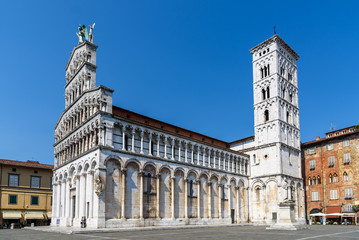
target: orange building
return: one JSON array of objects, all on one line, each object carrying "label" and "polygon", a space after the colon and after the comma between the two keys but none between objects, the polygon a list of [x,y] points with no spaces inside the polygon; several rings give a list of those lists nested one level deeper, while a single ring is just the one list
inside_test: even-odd
[{"label": "orange building", "polygon": [[42,164],[36,161],[29,161],[25,162],[0,159],[0,223],[3,228],[8,228],[12,222],[19,226],[28,225],[32,223],[36,225],[43,225],[48,224],[52,214],[52,171],[53,167],[52,165]]},{"label": "orange building", "polygon": [[311,223],[314,222],[319,222],[323,224],[342,224],[340,223],[354,224],[357,220],[356,214],[351,207],[354,205],[359,205],[359,189],[358,185],[359,179],[359,129],[355,126],[346,128],[326,133],[325,139],[317,137],[316,140],[308,142],[302,144],[303,175],[305,179],[306,193],[307,220]]}]

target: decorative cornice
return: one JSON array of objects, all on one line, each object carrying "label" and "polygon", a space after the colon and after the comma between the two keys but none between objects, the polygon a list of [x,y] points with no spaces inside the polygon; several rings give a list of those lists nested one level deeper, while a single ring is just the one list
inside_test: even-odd
[{"label": "decorative cornice", "polygon": [[277,42],[279,44],[284,48],[297,60],[298,60],[300,56],[281,38],[276,34],[270,38],[259,44],[253,48],[249,50],[252,54],[257,50],[260,48],[273,42]]},{"label": "decorative cornice", "polygon": [[199,144],[197,145],[202,146],[204,146],[209,147],[214,149],[218,149],[224,152],[227,152],[233,154],[238,155],[245,158],[249,158],[250,157],[246,154],[240,151],[236,151],[229,148],[224,148],[210,143],[204,142],[198,141],[200,140],[195,139],[175,133],[168,131],[164,129],[157,128],[149,125],[143,124],[139,122],[126,118],[116,115],[112,117],[115,119],[121,120],[130,124],[137,125],[142,127],[146,129],[151,129],[151,130],[159,132],[169,137],[173,136],[173,137],[177,138],[182,139],[185,141],[191,141],[193,145]]},{"label": "decorative cornice", "polygon": [[265,123],[255,125],[255,129],[259,127],[261,127],[267,125],[271,123],[272,124],[278,122],[287,126],[288,127],[290,127],[298,131],[299,133],[300,129],[299,128],[287,123],[287,122],[284,121],[280,119],[276,119],[268,121]]},{"label": "decorative cornice", "polygon": [[95,70],[93,71],[96,71],[97,67],[97,66],[93,64],[86,61],[85,62],[84,61],[80,67],[79,67],[75,73],[71,78],[65,85],[64,88],[66,88],[73,80],[77,75],[84,67],[84,66],[88,66],[94,68]]},{"label": "decorative cornice", "polygon": [[[248,178],[249,174],[245,174],[232,172],[221,169],[213,168],[201,165],[191,164],[193,163],[181,162],[167,158],[165,158],[143,154],[135,152],[127,151],[119,149],[117,149],[107,146],[102,146],[100,145],[95,148],[99,148],[101,150],[109,150],[113,152],[116,152],[131,155],[138,156],[144,158],[154,159],[163,161],[171,163],[179,164],[187,166],[194,168],[207,169],[205,170],[221,172],[228,174],[231,174],[239,176],[244,176]],[[245,159],[244,161],[245,163],[249,163],[249,159]],[[241,154],[245,154],[243,153],[241,152]]]},{"label": "decorative cornice", "polygon": [[62,139],[61,139],[57,142],[53,144],[53,147],[55,147],[59,145],[59,144],[63,142],[67,139],[72,135],[74,134],[85,125],[89,123],[92,120],[98,116],[96,115],[103,115],[101,114],[105,112],[99,111],[97,111],[94,115],[90,116],[87,120],[84,121],[79,125],[70,131],[68,134],[64,135]]},{"label": "decorative cornice", "polygon": [[59,119],[56,124],[54,128],[55,129],[56,129],[61,120],[65,113],[71,109],[77,102],[81,100],[84,95],[98,90],[101,89],[105,89],[103,90],[109,91],[113,93],[114,91],[115,90],[106,87],[102,85],[99,86],[91,89],[89,89],[85,90],[75,101],[65,108],[65,109],[60,116]]},{"label": "decorative cornice", "polygon": [[74,47],[72,51],[69,59],[66,65],[65,70],[66,72],[72,59],[75,51],[76,50],[81,47],[87,44],[88,45],[93,48],[95,48],[95,51],[98,47],[98,46],[94,44],[87,41],[84,42]]}]

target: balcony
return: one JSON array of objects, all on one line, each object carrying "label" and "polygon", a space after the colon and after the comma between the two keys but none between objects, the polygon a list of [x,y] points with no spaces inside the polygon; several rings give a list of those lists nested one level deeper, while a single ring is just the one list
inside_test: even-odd
[{"label": "balcony", "polygon": [[351,208],[346,207],[342,207],[342,213],[354,213],[355,211],[350,207]]}]

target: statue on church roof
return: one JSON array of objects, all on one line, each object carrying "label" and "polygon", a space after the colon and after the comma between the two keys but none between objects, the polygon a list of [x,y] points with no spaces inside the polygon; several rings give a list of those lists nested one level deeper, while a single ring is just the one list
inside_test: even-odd
[{"label": "statue on church roof", "polygon": [[89,30],[90,28],[89,35],[89,42],[92,43],[93,43],[93,30],[95,26],[95,23],[92,24],[94,25],[89,25]]},{"label": "statue on church roof", "polygon": [[[89,36],[87,28],[85,25],[81,25],[81,23],[78,28],[79,32],[77,33],[76,33],[79,39],[79,43],[81,43],[85,41],[89,41]],[[92,37],[92,41],[93,43],[93,39],[92,30],[94,26],[94,25],[90,27],[90,33]]]}]

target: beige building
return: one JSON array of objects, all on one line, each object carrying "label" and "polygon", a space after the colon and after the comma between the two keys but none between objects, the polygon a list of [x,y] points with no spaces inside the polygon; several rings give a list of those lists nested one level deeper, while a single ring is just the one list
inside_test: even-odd
[{"label": "beige building", "polygon": [[9,227],[12,222],[18,225],[29,225],[33,223],[36,225],[47,225],[51,218],[52,204],[52,165],[42,164],[36,161],[29,161],[25,162],[0,159],[0,223],[4,229],[4,227]]}]

